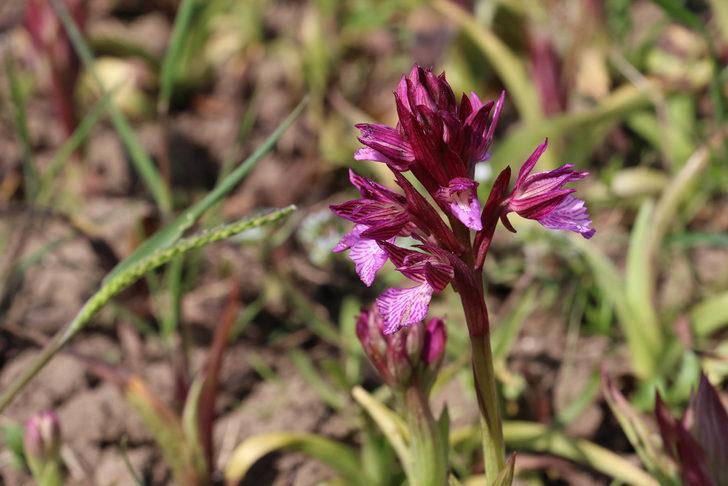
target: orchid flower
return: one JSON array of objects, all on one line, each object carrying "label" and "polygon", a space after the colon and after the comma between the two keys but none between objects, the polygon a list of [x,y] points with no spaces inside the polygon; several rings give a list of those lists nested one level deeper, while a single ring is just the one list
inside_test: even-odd
[{"label": "orchid flower", "polygon": [[[547,146],[547,141],[540,145],[521,167],[513,190],[508,190],[511,172],[508,166],[498,175],[484,204],[478,200],[475,166],[488,160],[494,134],[505,100],[505,92],[495,101],[483,103],[475,93],[463,94],[458,102],[444,75],[415,65],[407,76],[403,76],[394,94],[398,122],[395,127],[378,124],[358,124],[360,142],[365,146],[356,152],[354,158],[386,164],[402,192],[397,192],[350,172],[350,181],[360,192],[361,198],[330,206],[333,212],[356,225],[333,250],[348,251],[362,281],[370,287],[378,270],[389,260],[401,274],[414,283],[409,287],[387,289],[379,296],[375,307],[383,335],[398,339],[399,333],[409,335],[409,328],[425,320],[432,296],[451,285],[460,296],[471,343],[476,390],[483,426],[483,445],[487,484],[493,484],[513,466],[512,460],[507,463],[493,369],[488,316],[483,287],[482,268],[498,222],[514,232],[507,215],[512,212],[537,221],[547,229],[570,230],[590,239],[594,232],[585,204],[565,185],[583,179],[588,173],[574,170],[570,164],[551,171],[533,173],[534,167]],[[413,238],[416,243],[408,248],[397,244],[399,237]],[[411,180],[418,181],[427,193],[422,195]],[[360,336],[366,350],[372,347]]]},{"label": "orchid flower", "polygon": [[[475,93],[463,94],[459,104],[443,73],[437,76],[431,70],[415,65],[409,75],[403,76],[394,94],[399,123],[394,127],[378,124],[359,124],[361,148],[355,154],[355,160],[369,160],[387,164],[404,194],[400,194],[350,171],[350,179],[362,197],[330,207],[337,215],[355,223],[354,229],[343,238],[333,251],[349,250],[359,276],[367,286],[371,286],[378,270],[390,259],[402,274],[414,281],[415,285],[407,288],[386,290],[378,299],[378,307],[386,324],[386,333],[392,333],[425,319],[432,295],[443,290],[453,278],[455,271],[451,257],[480,270],[497,222],[501,220],[508,229],[513,230],[507,216],[512,211],[525,218],[538,220],[545,228],[574,231],[589,239],[594,233],[584,202],[573,195],[575,189],[563,186],[586,177],[587,173],[575,170],[568,164],[552,171],[532,173],[539,158],[546,149],[547,141],[540,145],[522,166],[512,192],[506,193],[510,169],[502,173],[484,210],[477,196],[478,183],[474,180],[475,164],[488,160],[488,153],[505,98],[504,93],[496,100],[484,104]],[[396,237],[411,236],[422,243],[416,252],[396,247]],[[404,176],[408,172],[420,182],[436,205],[436,209]],[[398,253],[407,252],[408,263],[392,256]],[[433,249],[448,252],[446,259],[435,253]],[[470,241],[470,231],[475,232],[473,245]]]}]

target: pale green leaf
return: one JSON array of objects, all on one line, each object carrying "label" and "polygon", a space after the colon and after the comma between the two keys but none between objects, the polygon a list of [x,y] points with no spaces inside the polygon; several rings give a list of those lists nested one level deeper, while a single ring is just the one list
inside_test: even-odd
[{"label": "pale green leaf", "polygon": [[314,434],[299,432],[280,432],[256,435],[247,439],[234,450],[225,470],[225,477],[228,484],[236,484],[243,479],[252,466],[265,455],[278,451],[296,452],[301,453],[318,460],[330,467],[349,484],[367,486],[371,484],[363,474],[354,451],[348,446]]}]

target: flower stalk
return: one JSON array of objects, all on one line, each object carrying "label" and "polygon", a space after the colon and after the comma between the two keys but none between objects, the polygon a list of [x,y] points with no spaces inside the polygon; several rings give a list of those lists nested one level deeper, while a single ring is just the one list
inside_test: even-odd
[{"label": "flower stalk", "polygon": [[403,402],[410,434],[410,452],[411,470],[414,477],[410,479],[413,485],[430,486],[440,486],[447,483],[448,465],[448,438],[441,436],[438,424],[434,418],[426,395],[419,386],[410,386],[403,393]]},{"label": "flower stalk", "polygon": [[469,332],[472,356],[472,366],[477,400],[481,418],[482,445],[485,465],[486,485],[495,484],[497,478],[505,466],[505,448],[494,369],[492,351],[490,339],[490,329],[487,308],[485,303],[481,269],[470,272],[467,278],[455,279],[454,285],[460,296]]}]

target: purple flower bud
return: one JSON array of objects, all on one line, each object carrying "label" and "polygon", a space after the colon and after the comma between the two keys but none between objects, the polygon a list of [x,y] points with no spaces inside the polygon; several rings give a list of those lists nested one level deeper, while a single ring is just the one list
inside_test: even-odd
[{"label": "purple flower bud", "polygon": [[53,411],[45,411],[35,415],[25,424],[24,439],[24,447],[25,453],[32,467],[36,464],[42,465],[52,461],[57,461],[59,457],[61,442],[60,428],[57,414]]},{"label": "purple flower bud", "polygon": [[709,474],[716,485],[728,484],[728,414],[716,390],[705,375],[701,373],[699,386],[697,392],[690,405],[690,409],[692,416],[692,423],[691,432],[696,441],[705,453],[705,460]]},{"label": "purple flower bud", "polygon": [[440,318],[433,318],[427,323],[422,355],[425,364],[434,369],[438,368],[444,356],[446,342],[447,338],[444,320]]},{"label": "purple flower bud", "polygon": [[425,339],[426,327],[421,323],[420,325],[412,326],[406,334],[405,349],[408,359],[412,363],[419,363],[423,348]]},{"label": "purple flower bud", "polygon": [[728,484],[728,413],[723,405],[717,392],[705,376],[701,373],[699,387],[683,417],[679,420],[674,418],[658,393],[655,404],[655,415],[665,449],[670,457],[678,463],[683,481],[687,486],[706,486]]},{"label": "purple flower bud", "polygon": [[421,322],[395,334],[386,334],[386,324],[376,306],[368,310],[362,310],[356,323],[356,332],[366,355],[385,383],[394,389],[401,390],[412,385],[421,386],[424,390],[428,389],[443,359],[446,340],[444,321],[438,318],[432,319],[426,324]]},{"label": "purple flower bud", "polygon": [[409,333],[399,333],[388,336],[387,361],[387,368],[393,380],[391,386],[398,388],[405,388],[412,380],[414,371],[413,364],[407,353],[407,344]]},{"label": "purple flower bud", "polygon": [[388,342],[381,330],[381,319],[375,307],[370,310],[362,310],[357,320],[356,327],[356,333],[359,340],[365,353],[371,362],[381,375],[385,382],[390,382],[390,375],[386,365]]}]

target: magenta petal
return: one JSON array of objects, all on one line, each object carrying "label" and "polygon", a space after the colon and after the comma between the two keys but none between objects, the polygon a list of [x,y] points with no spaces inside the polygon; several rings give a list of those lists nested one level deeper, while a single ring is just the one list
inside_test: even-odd
[{"label": "magenta petal", "polygon": [[448,187],[440,189],[437,194],[441,201],[446,203],[453,215],[467,227],[473,230],[478,231],[482,229],[481,214],[480,204],[477,198],[477,182],[471,179],[463,178],[455,178],[450,181]]},{"label": "magenta petal", "polygon": [[349,249],[349,257],[355,264],[355,269],[361,280],[367,286],[371,286],[379,269],[381,269],[388,259],[387,253],[383,250],[375,240],[362,238],[361,234],[368,229],[366,225],[356,225],[352,231],[344,236],[338,244],[333,249],[334,252],[340,252]]},{"label": "magenta petal", "polygon": [[366,151],[362,153],[358,152],[354,157],[358,160],[362,160],[362,157],[366,157],[370,160],[374,160],[388,163],[398,168],[398,170],[406,170],[414,159],[414,154],[409,142],[402,138],[402,137],[397,129],[381,124],[357,124],[356,127],[360,130],[361,134],[359,141],[363,144],[373,150],[370,152]]},{"label": "magenta petal", "polygon": [[724,406],[717,391],[709,381],[705,375],[701,373],[700,380],[697,392],[692,401],[691,406],[693,417],[692,435],[705,453],[705,457],[709,473],[716,485],[728,484],[728,412]]},{"label": "magenta petal", "polygon": [[385,163],[391,163],[391,160],[384,155],[377,151],[369,147],[364,147],[357,150],[354,155],[354,159],[358,161],[375,161]]},{"label": "magenta petal", "polygon": [[550,229],[565,230],[573,231],[581,234],[584,238],[589,239],[595,234],[596,230],[591,228],[592,222],[589,216],[585,203],[581,200],[571,195],[567,195],[563,201],[548,214],[538,220],[543,226]]},{"label": "magenta petal", "polygon": [[387,256],[378,245],[375,240],[368,240],[364,239],[352,247],[349,256],[355,264],[355,269],[361,280],[367,286],[371,286],[378,271],[387,262]]},{"label": "magenta petal", "polygon": [[384,320],[385,326],[383,332],[387,335],[392,334],[407,326],[417,323],[423,320],[426,316],[433,291],[433,289],[428,283],[424,283],[415,287],[402,289],[396,288],[387,290],[377,298],[377,303],[378,309]]}]

